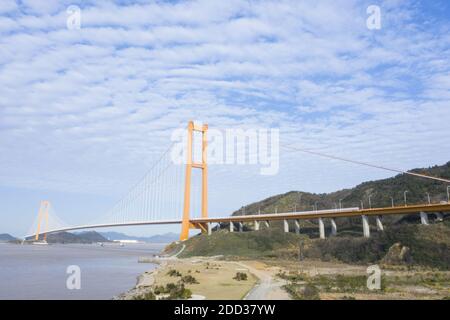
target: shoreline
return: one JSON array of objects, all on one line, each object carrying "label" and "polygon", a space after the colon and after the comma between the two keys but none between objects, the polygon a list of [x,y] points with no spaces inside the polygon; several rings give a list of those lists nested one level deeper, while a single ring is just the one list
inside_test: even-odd
[{"label": "shoreline", "polygon": [[136,284],[130,289],[116,296],[113,296],[112,300],[133,300],[135,297],[145,293],[155,282],[155,277],[167,264],[167,260],[176,259],[176,258],[142,257],[138,257],[138,263],[145,263],[154,265],[154,269],[145,271],[136,277]]},{"label": "shoreline", "polygon": [[[222,260],[222,257],[209,257],[199,256],[190,258],[180,259],[172,256],[168,258],[148,258],[145,262],[155,264],[155,268],[138,276],[134,287],[112,299],[117,300],[133,300],[151,291],[154,287],[176,282],[179,278],[168,276],[169,270],[176,270],[180,272],[179,277],[189,275],[194,277],[200,281],[194,284],[185,284],[192,292],[192,296],[189,300],[201,300],[205,299],[212,300],[222,299],[227,300],[256,300],[269,298],[275,300],[283,300],[290,299],[289,294],[281,287],[286,284],[285,281],[276,277],[280,268],[269,267],[260,261],[239,261],[241,260],[232,261]],[[242,281],[236,280],[235,277],[239,272],[247,273],[247,279]]]}]

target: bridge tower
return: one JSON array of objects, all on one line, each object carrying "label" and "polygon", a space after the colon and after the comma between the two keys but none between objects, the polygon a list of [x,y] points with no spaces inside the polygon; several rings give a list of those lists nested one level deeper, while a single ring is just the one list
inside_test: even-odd
[{"label": "bridge tower", "polygon": [[[35,237],[35,241],[38,241],[41,227],[42,219],[46,220],[45,221],[45,229],[43,230],[47,231],[48,229],[49,212],[50,206],[50,202],[48,201],[41,201],[40,207],[39,209],[37,225],[37,229]],[[43,235],[43,240],[46,241],[47,235],[45,232]]]},{"label": "bridge tower", "polygon": [[[191,177],[192,169],[198,169],[202,170],[201,214],[202,218],[208,218],[208,188],[207,184],[208,180],[207,153],[207,135],[208,125],[206,124],[199,126],[195,125],[193,121],[189,121],[187,129],[187,157],[185,181],[184,204],[180,241],[188,240],[190,229],[201,229],[202,233],[206,233],[208,230],[206,224],[195,224],[191,223],[190,218],[191,183]],[[193,158],[193,144],[194,132],[202,132],[202,159],[201,163],[194,163]]]}]

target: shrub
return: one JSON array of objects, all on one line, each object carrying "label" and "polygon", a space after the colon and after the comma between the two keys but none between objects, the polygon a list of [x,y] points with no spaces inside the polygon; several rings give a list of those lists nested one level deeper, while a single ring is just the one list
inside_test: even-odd
[{"label": "shrub", "polygon": [[180,295],[180,298],[184,299],[188,299],[192,297],[192,293],[190,289],[184,288],[183,289]]},{"label": "shrub", "polygon": [[165,291],[170,295],[164,299],[170,300],[177,299],[187,299],[191,297],[192,293],[189,289],[185,288],[184,284],[180,282],[176,284],[172,283],[168,283],[166,286]]},{"label": "shrub", "polygon": [[237,272],[235,276],[235,277],[232,278],[238,281],[244,281],[248,279],[246,278],[248,278],[246,273],[242,272]]},{"label": "shrub", "polygon": [[167,275],[171,276],[172,277],[180,277],[182,276],[180,272],[174,269],[170,269],[167,273]]},{"label": "shrub", "polygon": [[157,295],[165,293],[165,289],[164,286],[155,286],[154,290],[152,291]]},{"label": "shrub", "polygon": [[181,279],[182,282],[188,284],[197,284],[199,283],[196,278],[190,275],[185,275],[187,276],[183,276]]},{"label": "shrub", "polygon": [[316,286],[311,284],[307,284],[304,288],[302,292],[302,299],[305,300],[320,300],[319,290]]},{"label": "shrub", "polygon": [[172,291],[176,290],[178,285],[174,283],[167,283],[166,286],[165,291],[166,293],[170,293]]},{"label": "shrub", "polygon": [[279,277],[285,280],[288,280],[294,282],[302,281],[306,281],[310,278],[309,277],[306,273],[300,272],[291,272],[288,274],[285,273],[287,272],[280,272],[276,275]]},{"label": "shrub", "polygon": [[147,292],[137,296],[133,297],[133,300],[156,300],[156,296],[155,295],[152,291],[149,291]]},{"label": "shrub", "polygon": [[290,282],[289,284],[283,286],[283,287],[289,294],[293,299],[298,300],[320,300],[319,289],[313,284],[308,283],[308,284],[304,286],[294,283]]}]

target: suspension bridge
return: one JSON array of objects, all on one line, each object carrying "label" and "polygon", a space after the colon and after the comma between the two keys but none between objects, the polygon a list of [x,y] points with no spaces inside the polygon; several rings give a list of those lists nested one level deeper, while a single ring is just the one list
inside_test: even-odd
[{"label": "suspension bridge", "polygon": [[[436,204],[429,203],[425,204],[396,206],[366,209],[357,207],[322,210],[283,212],[228,216],[209,216],[208,205],[208,152],[207,125],[196,125],[192,121],[187,125],[186,151],[178,150],[171,144],[140,181],[108,212],[100,218],[85,224],[77,225],[68,225],[58,218],[49,201],[42,201],[37,217],[25,239],[46,240],[48,234],[66,231],[132,226],[181,224],[180,241],[188,239],[190,230],[194,229],[210,235],[215,224],[217,228],[227,223],[229,232],[243,231],[243,223],[251,223],[255,231],[260,230],[261,226],[269,227],[271,221],[283,221],[284,232],[290,232],[289,223],[294,224],[294,232],[300,233],[300,220],[318,220],[319,236],[325,239],[325,218],[331,222],[331,234],[335,235],[337,231],[335,219],[360,216],[362,220],[363,236],[370,237],[369,216],[375,216],[377,230],[384,231],[382,216],[391,215],[420,214],[421,224],[428,224],[428,214],[434,213],[441,220],[444,213],[450,212],[449,187],[447,187],[447,201]],[[287,146],[289,149],[337,160],[345,161],[441,182],[450,183],[450,180],[406,171],[397,170],[298,148]],[[199,142],[200,155],[195,154],[195,145]],[[195,169],[202,175],[197,183],[198,177],[192,174]],[[185,161],[179,162],[173,160],[184,156]],[[196,135],[201,137],[196,141]],[[200,217],[194,216],[200,212]]]}]

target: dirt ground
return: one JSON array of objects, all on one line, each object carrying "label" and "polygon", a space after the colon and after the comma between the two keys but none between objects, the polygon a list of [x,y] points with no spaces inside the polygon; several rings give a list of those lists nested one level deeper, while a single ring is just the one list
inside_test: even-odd
[{"label": "dirt ground", "polygon": [[249,292],[245,298],[247,300],[289,300],[290,298],[289,294],[283,289],[283,285],[285,285],[286,281],[276,276],[280,272],[280,268],[276,267],[271,267],[259,261],[246,261],[244,262],[239,262],[239,264],[248,269],[252,274],[256,276],[259,280],[256,286]]},{"label": "dirt ground", "polygon": [[[346,299],[350,298],[358,300],[405,300],[403,299],[415,300],[442,299],[450,296],[450,272],[435,270],[428,268],[412,268],[379,265],[384,283],[384,289],[371,291],[366,289],[344,292],[332,292],[340,290],[321,290],[319,287],[320,293],[320,299],[327,300]],[[303,274],[311,278],[322,275],[331,279],[336,275],[351,276],[349,277],[360,276],[367,277],[367,266],[350,265],[337,262],[327,262],[310,260],[304,261],[294,261],[268,260],[262,262],[269,268],[278,268],[278,270],[287,274]],[[304,284],[309,281],[303,281]]]},{"label": "dirt ground", "polygon": [[[250,272],[248,268],[236,262],[232,262],[209,259],[191,258],[193,259],[178,259],[170,261],[158,271],[154,278],[154,285],[165,285],[168,283],[176,283],[180,278],[168,275],[169,270],[176,270],[184,276],[189,275],[193,276],[199,283],[197,284],[187,284],[186,288],[190,289],[195,297],[198,299],[204,298],[209,300],[222,299],[243,299],[254,286],[258,279]],[[242,272],[247,274],[248,278],[240,281],[233,279],[237,272]]]},{"label": "dirt ground", "polygon": [[[286,290],[284,286],[294,284],[294,288],[300,288],[304,285],[314,283],[319,292],[319,298],[323,300],[339,300],[343,299],[370,300],[437,299],[450,296],[450,272],[421,268],[415,268],[384,266],[380,266],[384,283],[383,289],[371,291],[366,288],[367,266],[352,265],[336,262],[327,262],[311,260],[299,261],[274,259],[260,260],[247,260],[225,261],[219,258],[203,257],[180,259],[175,258],[159,261],[160,267],[153,271],[145,273],[140,277],[137,286],[119,298],[126,299],[131,299],[137,294],[154,287],[178,282],[182,276],[191,275],[200,283],[196,284],[186,284],[186,288],[192,290],[192,299],[204,299],[213,300],[218,299],[279,300],[297,298]],[[333,282],[336,276],[347,277],[353,287],[341,288]],[[237,272],[247,273],[248,279],[240,281],[233,279]],[[301,280],[294,283],[289,276],[301,274]],[[176,270],[181,276],[171,276],[167,273],[171,270]],[[357,285],[351,282],[355,277],[359,277]],[[317,284],[318,277],[321,282]]]}]

